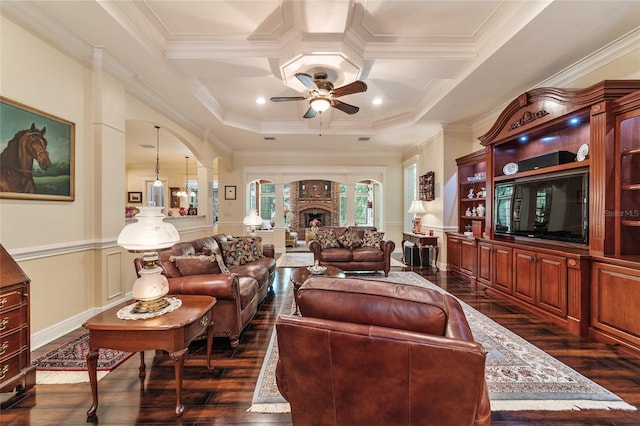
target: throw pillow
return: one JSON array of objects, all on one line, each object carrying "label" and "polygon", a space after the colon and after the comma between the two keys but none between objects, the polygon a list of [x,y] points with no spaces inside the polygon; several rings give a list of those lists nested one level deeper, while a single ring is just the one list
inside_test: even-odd
[{"label": "throw pillow", "polygon": [[227,266],[239,266],[249,262],[251,262],[264,257],[259,247],[261,247],[261,237],[242,236],[244,237],[235,237],[229,240],[222,242],[222,246],[224,262]]},{"label": "throw pillow", "polygon": [[218,264],[214,255],[190,255],[185,256],[171,256],[170,261],[174,262],[180,273],[184,276],[210,274],[217,274],[221,273],[221,269]]},{"label": "throw pillow", "polygon": [[346,249],[352,250],[362,245],[363,241],[359,235],[354,229],[349,229],[341,235],[338,239],[339,243]]},{"label": "throw pillow", "polygon": [[320,244],[322,249],[333,248],[339,248],[340,244],[337,239],[334,230],[331,228],[327,229],[319,229],[316,233],[316,240],[318,240]]},{"label": "throw pillow", "polygon": [[384,232],[375,231],[369,230],[364,230],[364,237],[362,245],[364,247],[371,247],[381,249],[381,245],[383,241]]},{"label": "throw pillow", "polygon": [[208,242],[203,246],[202,250],[204,255],[214,256],[217,263],[222,273],[231,273],[227,267],[224,262],[224,260],[220,252],[219,246],[213,242]]}]

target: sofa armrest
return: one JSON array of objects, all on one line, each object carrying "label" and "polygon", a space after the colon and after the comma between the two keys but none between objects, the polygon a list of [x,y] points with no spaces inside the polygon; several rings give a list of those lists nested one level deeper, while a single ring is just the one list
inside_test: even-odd
[{"label": "sofa armrest", "polygon": [[239,282],[238,274],[228,273],[226,274],[213,274],[197,275],[178,277],[168,279],[169,285],[169,294],[194,294],[207,295],[222,299],[235,299],[240,297]]},{"label": "sofa armrest", "polygon": [[275,258],[275,246],[272,244],[263,244],[262,247],[264,257]]},{"label": "sofa armrest", "polygon": [[314,258],[316,258],[317,259],[322,250],[322,248],[320,242],[314,239],[315,240],[310,241],[309,244],[309,248],[312,253],[314,253]]}]

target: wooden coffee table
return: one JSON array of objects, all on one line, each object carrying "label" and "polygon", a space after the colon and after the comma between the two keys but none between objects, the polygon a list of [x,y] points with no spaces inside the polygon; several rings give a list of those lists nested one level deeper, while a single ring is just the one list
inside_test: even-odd
[{"label": "wooden coffee table", "polygon": [[299,315],[299,309],[297,301],[297,292],[300,287],[308,278],[313,277],[326,277],[345,278],[344,272],[340,269],[336,267],[332,266],[326,266],[326,271],[321,274],[312,274],[306,267],[299,267],[294,270],[291,275],[291,281],[293,285],[294,292],[295,310],[294,315]]},{"label": "wooden coffee table", "polygon": [[170,358],[174,360],[177,402],[175,412],[178,417],[185,411],[181,398],[184,357],[188,352],[188,346],[195,338],[207,334],[207,368],[211,371],[211,355],[214,329],[212,309],[216,302],[215,298],[202,295],[180,295],[175,297],[182,301],[182,305],[173,311],[154,318],[134,320],[119,319],[116,312],[133,301],[125,302],[93,317],[82,325],[89,330],[90,342],[90,349],[87,355],[87,364],[93,399],[92,407],[86,412],[89,418],[95,416],[98,404],[97,363],[99,348],[106,348],[129,352],[140,352],[140,378],[144,379],[145,375],[144,350],[163,350],[169,353]]}]

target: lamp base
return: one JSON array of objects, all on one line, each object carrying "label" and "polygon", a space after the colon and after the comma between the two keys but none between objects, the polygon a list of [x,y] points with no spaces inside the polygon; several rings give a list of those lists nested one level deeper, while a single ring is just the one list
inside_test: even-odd
[{"label": "lamp base", "polygon": [[422,234],[421,225],[421,218],[419,217],[415,217],[413,223],[414,221],[414,227],[412,231],[415,234]]},{"label": "lamp base", "polygon": [[154,313],[159,311],[169,306],[169,303],[165,297],[161,297],[151,300],[141,300],[137,302],[134,306],[130,312],[138,314],[145,313]]}]

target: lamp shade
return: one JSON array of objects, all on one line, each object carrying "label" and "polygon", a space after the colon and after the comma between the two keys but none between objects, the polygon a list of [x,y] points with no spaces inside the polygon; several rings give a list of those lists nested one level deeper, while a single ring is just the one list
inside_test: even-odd
[{"label": "lamp shade", "polygon": [[256,210],[252,210],[248,213],[250,214],[244,218],[243,223],[244,225],[251,226],[258,226],[262,225],[263,221],[263,219],[258,215]]},{"label": "lamp shade", "polygon": [[117,244],[129,251],[137,252],[154,251],[165,249],[171,247],[180,240],[179,234],[175,227],[171,224],[163,221],[164,215],[162,212],[162,207],[155,207],[145,206],[139,208],[140,212],[135,216],[136,222],[126,225],[120,233],[117,240]]},{"label": "lamp shade", "polygon": [[319,97],[315,98],[310,101],[310,106],[317,112],[321,112],[319,113],[326,111],[331,105],[330,101],[327,99],[322,97]]},{"label": "lamp shade", "polygon": [[417,214],[426,214],[427,212],[426,208],[424,206],[423,202],[419,200],[414,200],[411,205],[408,211],[408,213]]}]

